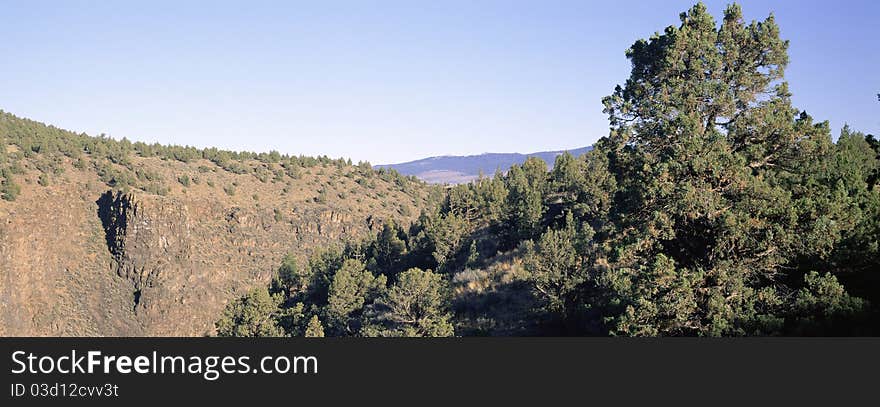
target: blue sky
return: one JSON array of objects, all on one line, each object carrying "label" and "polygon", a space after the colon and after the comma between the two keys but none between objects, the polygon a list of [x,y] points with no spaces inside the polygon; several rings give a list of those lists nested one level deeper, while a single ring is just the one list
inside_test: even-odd
[{"label": "blue sky", "polygon": [[[136,2],[0,1],[0,109],[69,129],[145,141],[337,157],[381,163],[406,161],[432,155],[538,151],[586,146],[609,132],[600,100],[628,77],[630,66],[623,53],[633,42],[678,21],[678,14],[691,6],[693,1],[408,1],[222,2],[140,1]],[[845,123],[865,132],[880,134],[880,1],[742,1],[746,18],[763,18],[773,10],[790,47],[791,62],[787,74],[795,105],[821,120],[829,120],[835,132]],[[706,1],[711,11],[720,17],[727,1]]]}]

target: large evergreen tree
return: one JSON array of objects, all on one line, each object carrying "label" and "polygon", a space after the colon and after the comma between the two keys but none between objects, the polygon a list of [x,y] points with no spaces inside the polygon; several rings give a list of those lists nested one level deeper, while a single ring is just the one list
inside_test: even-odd
[{"label": "large evergreen tree", "polygon": [[681,15],[681,25],[634,44],[627,54],[633,65],[629,80],[603,101],[614,131],[602,145],[621,187],[611,216],[616,228],[605,260],[612,266],[601,268],[598,276],[615,296],[609,308],[611,333],[631,335],[736,335],[780,332],[793,299],[788,294],[804,283],[805,272],[797,267],[797,258],[825,258],[839,241],[846,225],[846,192],[839,186],[816,178],[834,152],[827,122],[815,124],[810,117],[793,108],[783,75],[788,62],[787,47],[772,16],[760,22],[744,23],[739,5],[728,6],[719,28],[702,2]]}]

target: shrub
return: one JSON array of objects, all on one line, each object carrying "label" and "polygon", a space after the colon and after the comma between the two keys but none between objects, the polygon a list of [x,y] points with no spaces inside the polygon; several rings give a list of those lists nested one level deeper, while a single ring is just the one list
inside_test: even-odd
[{"label": "shrub", "polygon": [[178,177],[178,182],[184,186],[185,187],[189,187],[190,185],[191,179],[186,175],[182,175]]},{"label": "shrub", "polygon": [[20,186],[14,183],[8,170],[0,170],[0,177],[3,177],[0,180],[0,197],[4,200],[10,201],[14,201],[20,193]]}]

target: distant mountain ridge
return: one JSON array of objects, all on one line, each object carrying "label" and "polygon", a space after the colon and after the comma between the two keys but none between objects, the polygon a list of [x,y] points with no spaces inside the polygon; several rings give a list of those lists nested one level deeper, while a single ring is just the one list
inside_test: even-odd
[{"label": "distant mountain ridge", "polygon": [[429,183],[443,183],[456,184],[469,182],[477,178],[481,171],[487,175],[492,175],[497,168],[506,171],[511,165],[523,163],[528,157],[535,156],[544,160],[551,168],[557,156],[567,151],[573,155],[578,156],[592,150],[591,146],[566,150],[546,151],[523,154],[519,153],[485,153],[477,155],[461,156],[436,156],[403,163],[393,164],[376,165],[375,168],[391,168],[402,174],[415,176]]}]

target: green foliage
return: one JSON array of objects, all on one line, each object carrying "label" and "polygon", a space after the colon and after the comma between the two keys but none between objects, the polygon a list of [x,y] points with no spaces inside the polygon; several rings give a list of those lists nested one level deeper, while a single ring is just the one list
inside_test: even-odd
[{"label": "green foliage", "polygon": [[370,258],[367,268],[377,274],[383,274],[393,278],[399,272],[402,266],[402,262],[407,252],[407,243],[404,241],[406,232],[400,228],[393,222],[387,222],[383,226],[376,238],[367,249],[367,253]]},{"label": "green foliage", "polygon": [[371,336],[439,337],[452,336],[454,331],[450,321],[451,315],[448,311],[449,295],[449,287],[441,275],[416,268],[412,268],[402,273],[380,302],[387,308],[381,311],[376,319],[378,325],[371,326],[366,332]]},{"label": "green foliage", "polygon": [[841,132],[836,145],[836,151],[822,182],[835,183],[839,194],[846,194],[847,198],[845,213],[849,215],[845,220],[852,233],[843,235],[843,241],[829,263],[848,266],[851,272],[864,279],[870,279],[872,272],[880,267],[880,190],[877,186],[878,174],[880,174],[880,145],[872,136],[852,131],[847,125]]},{"label": "green foliage", "polygon": [[[614,130],[596,149],[608,157],[608,170],[616,176],[618,189],[597,260],[609,265],[592,271],[602,284],[593,294],[612,299],[603,304],[611,333],[627,335],[734,335],[775,333],[779,318],[799,318],[789,311],[800,309],[778,292],[794,290],[800,265],[821,262],[833,253],[854,223],[846,183],[831,167],[835,152],[826,123],[814,124],[809,116],[792,108],[783,74],[788,61],[786,41],[779,39],[779,30],[772,16],[762,22],[744,23],[739,5],[729,6],[719,28],[702,3],[681,15],[681,26],[667,28],[664,33],[635,43],[627,54],[634,66],[629,80],[603,101]],[[854,175],[854,185],[865,182]]]},{"label": "green foliage", "polygon": [[353,259],[348,259],[343,263],[341,268],[335,273],[329,291],[327,314],[331,325],[335,331],[347,334],[356,334],[364,322],[361,317],[366,307],[375,301],[386,290],[387,278],[383,275],[375,276],[367,270],[361,262]]},{"label": "green foliage", "polygon": [[479,197],[480,213],[484,214],[485,221],[491,224],[496,224],[505,219],[505,215],[507,210],[506,204],[508,195],[508,191],[504,181],[503,176],[500,170],[496,170],[494,177],[487,179],[481,179],[476,183],[477,195]]},{"label": "green foliage", "polygon": [[314,202],[321,204],[326,204],[328,199],[328,196],[326,187],[321,187],[321,188],[318,193],[318,195],[314,198]]},{"label": "green foliage", "polygon": [[477,248],[477,244],[476,240],[472,240],[468,250],[467,258],[465,263],[465,267],[472,268],[476,268],[480,259],[480,255]]},{"label": "green foliage", "polygon": [[310,320],[304,334],[305,337],[324,337],[324,330],[322,325],[317,315],[314,315]]},{"label": "green foliage", "polygon": [[436,213],[428,215],[424,213],[420,218],[419,225],[414,228],[417,232],[414,239],[422,252],[430,255],[436,268],[440,271],[453,265],[449,263],[454,260],[463,243],[468,231],[468,224],[466,220],[453,213],[442,214]]},{"label": "green foliage", "polygon": [[189,176],[187,175],[182,175],[178,177],[178,182],[185,187],[189,187],[191,181]]},{"label": "green foliage", "polygon": [[289,296],[297,292],[304,292],[308,287],[311,282],[313,277],[311,268],[302,269],[298,266],[296,258],[288,254],[283,257],[281,266],[278,271],[275,285],[278,289],[282,290]]},{"label": "green foliage", "polygon": [[148,193],[164,196],[168,194],[170,190],[168,186],[160,182],[152,182],[145,185],[141,186],[141,189]]},{"label": "green foliage", "polygon": [[278,323],[278,307],[281,301],[281,297],[277,295],[270,295],[266,288],[254,290],[247,295],[231,303],[227,306],[221,319],[216,323],[217,335],[222,336],[253,337],[260,337],[283,336],[283,332]]},{"label": "green foliage", "polygon": [[17,198],[20,193],[20,186],[14,182],[12,175],[12,171],[5,169],[0,169],[0,198],[9,201],[13,201]]},{"label": "green foliage", "polygon": [[617,188],[617,182],[615,176],[609,170],[608,156],[602,152],[601,140],[594,150],[587,153],[580,157],[574,157],[567,153],[558,156],[550,176],[548,195],[546,199],[548,209],[545,217],[553,224],[557,224],[562,221],[563,214],[571,212],[575,220],[588,222],[597,230],[602,228],[608,218]]},{"label": "green foliage", "polygon": [[565,227],[558,230],[548,229],[541,237],[535,245],[527,244],[524,264],[530,274],[529,279],[539,296],[546,302],[548,311],[559,315],[563,321],[567,321],[574,315],[579,304],[580,296],[583,289],[582,285],[587,282],[588,276],[583,248],[577,247],[579,242],[584,239],[575,229],[573,216],[568,212]]},{"label": "green foliage", "polygon": [[853,329],[867,331],[863,326],[840,326],[844,324],[850,325],[854,322],[867,322],[865,317],[868,312],[868,304],[862,299],[850,296],[839,282],[836,277],[829,273],[821,275],[814,270],[804,276],[805,286],[800,289],[795,296],[792,313],[795,317],[795,333],[803,335],[815,335],[846,334],[851,333]]},{"label": "green foliage", "polygon": [[[512,243],[533,238],[540,231],[543,208],[543,193],[542,189],[544,177],[546,176],[546,165],[542,170],[538,164],[531,164],[527,173],[525,165],[521,167],[513,166],[508,173],[506,187],[508,191],[507,202],[508,211],[506,222],[509,228],[508,233],[508,242]],[[541,160],[531,159],[525,163],[536,162]]]}]

